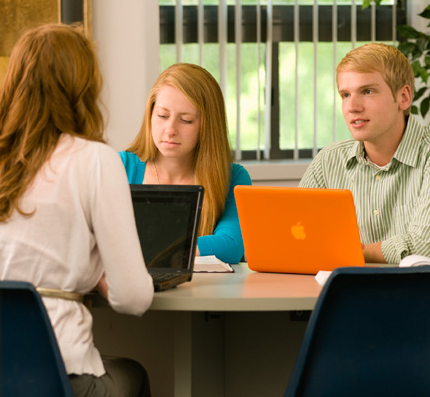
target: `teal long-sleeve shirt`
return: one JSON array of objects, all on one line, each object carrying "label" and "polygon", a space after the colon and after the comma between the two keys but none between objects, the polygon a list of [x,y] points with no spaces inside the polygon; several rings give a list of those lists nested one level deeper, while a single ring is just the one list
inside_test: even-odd
[{"label": "teal long-sleeve shirt", "polygon": [[[212,235],[201,236],[198,238],[197,245],[201,256],[214,255],[221,260],[230,264],[239,262],[242,258],[244,254],[244,247],[234,195],[234,187],[238,185],[251,185],[251,179],[248,172],[243,166],[233,163],[231,169],[231,178],[230,185],[224,212],[216,226]],[[146,163],[141,161],[137,155],[128,151],[123,151],[119,153],[125,167],[128,178],[129,184],[142,184],[145,172]]]}]

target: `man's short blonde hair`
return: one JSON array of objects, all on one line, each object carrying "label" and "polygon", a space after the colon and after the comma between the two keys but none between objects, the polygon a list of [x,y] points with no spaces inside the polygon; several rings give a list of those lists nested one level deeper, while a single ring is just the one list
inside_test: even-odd
[{"label": "man's short blonde hair", "polygon": [[[396,99],[396,95],[400,89],[406,85],[410,86],[412,93],[414,92],[414,84],[415,82],[414,73],[409,60],[403,53],[393,46],[381,43],[369,43],[354,49],[348,52],[338,65],[336,70],[337,76],[340,72],[349,71],[353,71],[361,73],[366,73],[379,72],[391,90],[394,98]],[[410,114],[410,107],[404,111],[405,115]]]}]

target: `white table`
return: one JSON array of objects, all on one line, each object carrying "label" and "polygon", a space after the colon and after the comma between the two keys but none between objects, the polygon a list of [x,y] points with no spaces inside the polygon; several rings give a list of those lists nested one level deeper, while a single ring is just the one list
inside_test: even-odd
[{"label": "white table", "polygon": [[[286,386],[307,323],[290,321],[289,312],[312,310],[321,290],[313,275],[303,275],[256,273],[249,270],[246,264],[234,265],[235,273],[195,273],[192,281],[171,290],[156,293],[150,311],[141,319],[135,319],[95,307],[93,309],[96,346],[104,353],[139,357],[146,357],[142,360],[150,375],[154,394],[181,396],[230,396],[245,395],[249,397],[261,395],[261,386],[270,397],[270,387],[280,396]],[[164,351],[154,346],[162,343],[168,343]],[[125,345],[116,350],[111,339],[116,339],[116,345]],[[137,336],[141,336],[138,340],[130,341]]]},{"label": "white table", "polygon": [[232,265],[236,273],[194,273],[192,281],[181,285],[177,288],[155,294],[151,310],[198,311],[277,311],[300,310],[312,310],[321,289],[314,276],[270,273],[257,273],[250,270],[246,264]]}]

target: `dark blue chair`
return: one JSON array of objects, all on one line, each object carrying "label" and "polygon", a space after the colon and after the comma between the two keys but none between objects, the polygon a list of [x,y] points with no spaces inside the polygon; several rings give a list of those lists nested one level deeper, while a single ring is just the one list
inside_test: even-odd
[{"label": "dark blue chair", "polygon": [[300,396],[335,397],[339,396],[358,397],[430,396],[430,266],[407,268],[340,268],[333,271],[323,288],[310,318],[296,363],[287,388],[284,397]]},{"label": "dark blue chair", "polygon": [[33,285],[27,282],[9,281],[0,281],[0,397],[7,397],[70,397],[74,396],[65,368],[51,323],[42,300]]}]

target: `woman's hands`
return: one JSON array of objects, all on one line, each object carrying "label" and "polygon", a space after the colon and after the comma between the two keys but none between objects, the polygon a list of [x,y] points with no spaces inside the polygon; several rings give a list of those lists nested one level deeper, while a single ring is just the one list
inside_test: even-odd
[{"label": "woman's hands", "polygon": [[102,276],[100,279],[95,288],[105,299],[108,299],[108,288],[106,280],[106,276],[104,272]]}]

